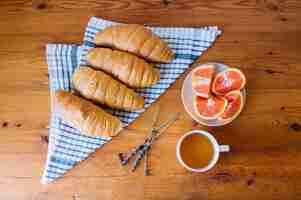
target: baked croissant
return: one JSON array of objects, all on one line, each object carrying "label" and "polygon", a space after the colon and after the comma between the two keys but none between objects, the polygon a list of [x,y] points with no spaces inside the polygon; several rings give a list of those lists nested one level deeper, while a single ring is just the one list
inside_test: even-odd
[{"label": "baked croissant", "polygon": [[67,122],[68,122],[80,130],[82,134],[93,136],[113,136],[117,135],[122,128],[122,124],[120,120],[116,117],[106,112],[101,108],[86,100],[76,96],[68,92],[61,90],[54,92],[54,101],[55,108],[54,108],[61,118]]},{"label": "baked croissant", "polygon": [[114,79],[110,76],[101,71],[96,71],[89,67],[84,66],[80,66],[75,72],[73,76],[73,84],[76,90],[84,97],[98,103],[104,104],[110,107],[124,110],[128,111],[141,110],[144,106],[144,98],[136,94],[133,90],[128,88],[123,84]]},{"label": "baked croissant", "polygon": [[114,25],[110,27],[106,28],[102,31],[97,33],[94,39],[94,42],[96,45],[107,46],[119,49],[133,53],[137,55],[145,58],[148,60],[156,62],[161,62],[168,63],[173,59],[174,55],[172,51],[169,47],[166,42],[162,40],[149,29],[141,25],[133,24],[129,24],[127,25]]},{"label": "baked croissant", "polygon": [[103,70],[108,73],[112,75],[124,83],[131,87],[137,88],[146,87],[156,84],[160,77],[160,72],[142,59],[132,54],[125,52],[117,50],[113,50],[106,48],[93,48],[88,51],[86,58],[88,63],[92,66]]}]

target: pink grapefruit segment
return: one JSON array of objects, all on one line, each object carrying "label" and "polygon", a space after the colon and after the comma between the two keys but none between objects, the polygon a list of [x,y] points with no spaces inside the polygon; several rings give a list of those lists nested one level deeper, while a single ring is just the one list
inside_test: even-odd
[{"label": "pink grapefruit segment", "polygon": [[228,101],[228,104],[225,110],[219,118],[219,119],[224,120],[234,119],[234,118],[238,116],[242,109],[243,105],[243,98],[241,92],[238,90],[234,90],[236,91],[232,91],[226,94],[225,97]]},{"label": "pink grapefruit segment", "polygon": [[206,98],[209,98],[209,94],[210,94],[212,80],[215,72],[215,68],[214,65],[209,65],[205,66],[201,66],[194,69],[192,73],[192,88],[196,95]]},{"label": "pink grapefruit segment", "polygon": [[215,94],[220,95],[224,95],[229,92],[234,90],[238,90],[243,89],[246,83],[246,79],[244,75],[239,69],[234,68],[230,68],[226,70],[217,74],[214,79],[213,82],[212,86],[212,90]]},{"label": "pink grapefruit segment", "polygon": [[224,97],[212,96],[207,99],[199,96],[195,96],[194,103],[194,107],[196,112],[200,118],[207,119],[207,120],[214,119],[218,118],[224,111],[225,110],[228,103],[226,99]]}]

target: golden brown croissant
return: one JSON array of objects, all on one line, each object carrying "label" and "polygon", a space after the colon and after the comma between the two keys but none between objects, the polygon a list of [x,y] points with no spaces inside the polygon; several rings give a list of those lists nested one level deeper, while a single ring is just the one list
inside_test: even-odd
[{"label": "golden brown croissant", "polygon": [[98,45],[107,46],[119,49],[133,53],[137,55],[145,58],[148,60],[156,62],[161,62],[168,63],[173,59],[174,55],[172,51],[169,47],[166,42],[161,39],[156,35],[149,29],[141,25],[133,24],[127,25],[115,25],[107,28],[102,31],[97,33],[94,39],[94,43]]},{"label": "golden brown croissant", "polygon": [[80,94],[86,98],[102,104],[104,104],[112,108],[116,108],[128,111],[141,110],[144,106],[144,98],[136,94],[133,90],[128,88],[123,84],[119,82],[103,72],[94,70],[92,68],[84,66],[80,66],[75,72],[73,76],[73,84],[75,88]]},{"label": "golden brown croissant", "polygon": [[93,48],[88,51],[86,58],[89,64],[94,67],[101,69],[117,78],[124,83],[132,87],[136,88],[147,87],[155,84],[160,78],[160,72],[142,59],[132,54],[125,52],[117,50],[113,50],[106,48]]},{"label": "golden brown croissant", "polygon": [[99,107],[88,101],[63,90],[55,91],[54,98],[55,102],[54,103],[55,107],[55,111],[59,114],[62,119],[71,124],[80,130],[82,134],[85,134],[91,136],[113,136],[117,135],[122,128],[122,124],[120,120],[116,117],[109,114]]}]

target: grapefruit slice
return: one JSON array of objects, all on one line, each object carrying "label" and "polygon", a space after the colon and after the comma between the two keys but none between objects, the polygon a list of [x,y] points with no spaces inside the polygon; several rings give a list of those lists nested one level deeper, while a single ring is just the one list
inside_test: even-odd
[{"label": "grapefruit slice", "polygon": [[225,110],[219,118],[219,119],[224,120],[228,120],[233,119],[238,116],[241,111],[243,107],[243,98],[242,94],[239,90],[235,90],[228,93],[224,96],[228,101],[228,103]]},{"label": "grapefruit slice", "polygon": [[230,68],[226,70],[217,74],[214,79],[213,82],[212,86],[212,90],[215,94],[220,95],[224,95],[229,92],[234,90],[238,90],[242,89],[245,85],[246,83],[246,79],[244,75],[239,69],[234,68]]},{"label": "grapefruit slice", "polygon": [[197,114],[200,118],[208,120],[215,119],[219,117],[225,110],[228,103],[226,99],[224,97],[216,96],[212,96],[207,99],[199,96],[195,96],[194,103],[194,107]]},{"label": "grapefruit slice", "polygon": [[201,66],[194,69],[192,73],[192,88],[196,95],[206,98],[209,98],[210,91],[211,89],[211,85],[215,69],[214,65],[208,65],[206,66]]}]

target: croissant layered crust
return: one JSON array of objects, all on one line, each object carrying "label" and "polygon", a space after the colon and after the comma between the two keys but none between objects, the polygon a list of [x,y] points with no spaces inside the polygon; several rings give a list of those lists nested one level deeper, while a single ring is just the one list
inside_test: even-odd
[{"label": "croissant layered crust", "polygon": [[98,71],[86,66],[80,66],[74,73],[72,81],[75,89],[84,97],[98,103],[107,105],[107,106],[128,111],[133,111],[142,109],[144,106],[144,98],[135,93],[134,91],[105,73],[101,71]]},{"label": "croissant layered crust", "polygon": [[95,68],[103,70],[121,81],[131,87],[135,88],[139,88],[148,87],[153,85],[157,83],[160,78],[160,72],[151,65],[144,60],[132,54],[125,52],[116,50],[112,50],[108,48],[92,48],[87,52],[86,58],[89,64]]},{"label": "croissant layered crust", "polygon": [[135,24],[129,24],[127,25],[117,25],[111,26],[107,28],[102,31],[97,33],[94,39],[94,44],[102,46],[107,46],[118,49],[130,52],[137,55],[142,57],[150,61],[168,63],[174,58],[174,54],[170,48],[167,43],[149,29],[141,25]]},{"label": "croissant layered crust", "polygon": [[89,136],[105,136],[109,137],[117,135],[122,128],[122,124],[120,120],[116,117],[104,111],[104,110],[90,102],[84,99],[74,95],[72,93],[61,90],[59,90],[54,93],[54,104],[55,108],[54,108],[61,118],[65,121],[71,124],[75,127],[79,129],[81,133]]}]

